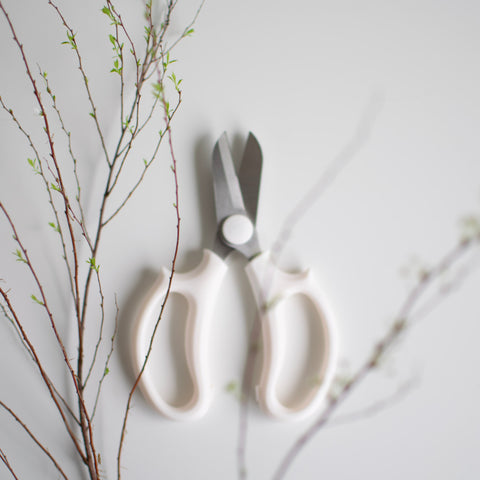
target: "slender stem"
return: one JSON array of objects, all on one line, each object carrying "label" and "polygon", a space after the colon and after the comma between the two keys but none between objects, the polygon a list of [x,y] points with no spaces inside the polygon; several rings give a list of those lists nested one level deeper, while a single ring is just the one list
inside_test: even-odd
[{"label": "slender stem", "polygon": [[[179,204],[179,188],[178,181],[177,162],[173,146],[171,128],[168,128],[168,142],[170,150],[170,154],[172,159],[172,169],[174,177],[175,193],[175,202],[174,206],[176,214],[176,237],[174,251],[171,266],[171,270],[164,300],[161,306],[159,314],[155,323],[143,364],[128,395],[121,432],[117,457],[117,480],[121,480],[121,461],[126,431],[132,399],[134,394],[137,389],[145,370],[152,351],[155,338],[161,320],[170,294],[175,271],[176,264],[180,241],[180,221],[181,223]],[[165,114],[167,116],[167,108],[164,104]]]},{"label": "slender stem", "polygon": [[105,137],[101,128],[97,115],[97,108],[93,98],[89,84],[89,82],[83,63],[82,57],[79,52],[78,46],[75,37],[76,34],[66,20],[59,8],[54,4],[52,0],[48,0],[48,3],[56,12],[64,26],[68,31],[77,59],[79,71],[81,72],[85,90],[86,91],[89,103],[92,109],[91,116],[93,117],[97,131],[106,161],[109,163],[109,156],[105,141]]},{"label": "slender stem", "polygon": [[51,461],[62,477],[66,480],[69,480],[65,473],[51,453],[49,451],[38,439],[32,432],[30,428],[20,419],[16,413],[3,402],[0,399],[0,406],[8,412],[36,444]]},{"label": "slender stem", "polygon": [[46,386],[53,401],[62,419],[62,421],[75,447],[83,462],[85,463],[87,459],[80,445],[73,432],[62,408],[57,398],[47,375],[33,345],[25,331],[21,322],[10,300],[6,291],[0,287],[0,294],[5,302],[6,306],[12,317],[23,338],[34,358],[34,361]]},{"label": "slender stem", "polygon": [[[458,262],[475,246],[480,242],[480,238],[473,237],[461,241],[445,254],[430,271],[424,273],[417,284],[409,293],[400,307],[394,321],[383,337],[375,346],[371,353],[350,379],[343,385],[337,393],[330,395],[326,408],[293,444],[280,463],[271,480],[282,480],[294,461],[307,443],[311,441],[318,432],[329,422],[333,415],[344,402],[363,382],[366,377],[375,370],[386,354],[412,324],[411,318],[419,319],[413,316],[414,310],[429,287],[445,272],[451,268]],[[451,291],[445,291],[446,295]]]},{"label": "slender stem", "polygon": [[0,447],[0,460],[5,466],[15,480],[19,480],[19,478],[15,472],[8,459],[6,455],[2,449]]}]

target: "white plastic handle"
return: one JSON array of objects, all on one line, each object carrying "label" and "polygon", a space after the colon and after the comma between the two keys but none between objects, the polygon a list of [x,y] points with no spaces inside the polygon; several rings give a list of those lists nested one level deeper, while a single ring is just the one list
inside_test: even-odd
[{"label": "white plastic handle", "polygon": [[[208,331],[212,313],[212,309],[223,277],[226,271],[226,265],[223,260],[210,250],[204,250],[202,261],[195,269],[185,273],[175,273],[172,285],[171,292],[182,295],[187,301],[188,307],[185,336],[185,348],[187,364],[193,382],[193,394],[191,398],[186,404],[179,407],[173,406],[164,400],[156,387],[148,367],[144,370],[139,385],[144,395],[159,412],[169,418],[176,420],[193,420],[202,417],[206,412],[211,402],[212,394],[206,359]],[[167,290],[170,274],[167,269],[162,269],[161,274],[146,297],[135,324],[132,338],[133,342],[133,361],[135,374],[138,375],[144,363],[150,341],[153,326]]]},{"label": "white plastic handle", "polygon": [[[304,418],[318,411],[327,394],[333,378],[337,360],[337,344],[333,318],[323,295],[310,270],[300,273],[293,274],[282,271],[272,261],[269,253],[263,253],[256,257],[247,265],[246,270],[250,282],[259,308],[263,343],[263,365],[259,383],[256,390],[257,400],[264,411],[274,417],[286,420],[296,420]],[[276,393],[277,384],[282,372],[282,366],[285,353],[285,339],[278,323],[277,313],[276,309],[283,300],[295,294],[301,294],[309,299],[314,307],[317,319],[320,323],[323,350],[316,374],[317,380],[305,398],[294,406],[288,407],[281,403]]]}]

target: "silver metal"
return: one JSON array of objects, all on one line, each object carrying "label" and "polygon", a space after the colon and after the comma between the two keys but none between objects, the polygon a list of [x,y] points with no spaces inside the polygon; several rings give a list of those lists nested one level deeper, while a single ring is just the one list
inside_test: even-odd
[{"label": "silver metal", "polygon": [[[247,163],[245,167],[240,167],[242,174],[242,185],[236,173],[226,133],[223,133],[215,145],[213,153],[213,181],[217,226],[217,233],[214,250],[220,256],[225,257],[234,249],[249,259],[261,252],[255,228],[249,241],[239,245],[234,245],[226,242],[222,234],[222,225],[230,216],[239,214],[248,217],[254,227],[256,216],[261,170],[261,153],[259,145],[254,136],[250,134],[242,161]],[[244,194],[247,198],[248,211],[244,202]]]},{"label": "silver metal", "polygon": [[257,216],[257,209],[259,201],[259,196],[263,158],[261,149],[258,141],[254,135],[250,131],[247,141],[239,171],[238,177],[245,206],[251,220],[255,225]]},{"label": "silver metal", "polygon": [[235,213],[241,213],[245,211],[245,207],[239,182],[235,170],[234,165],[226,134],[224,132],[215,145],[213,153],[213,178],[215,202],[217,219],[217,224],[220,224],[227,217]]}]

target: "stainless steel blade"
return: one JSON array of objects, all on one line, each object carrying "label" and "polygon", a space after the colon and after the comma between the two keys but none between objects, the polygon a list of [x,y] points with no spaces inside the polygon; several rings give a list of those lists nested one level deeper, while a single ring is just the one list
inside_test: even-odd
[{"label": "stainless steel blade", "polygon": [[[214,250],[224,258],[233,249],[241,253],[249,259],[260,252],[260,248],[256,231],[253,227],[253,233],[251,237],[247,242],[240,244],[233,244],[228,241],[222,228],[226,219],[236,214],[244,215],[247,218],[251,216],[251,213],[246,210],[239,180],[236,174],[234,165],[226,134],[225,132],[220,138],[215,145],[213,153],[213,181],[216,215],[218,228]],[[254,196],[258,199],[258,191],[256,194],[252,191],[249,195]],[[256,205],[252,214],[256,214]],[[253,218],[249,218],[254,226]],[[251,161],[247,160],[247,165]]]},{"label": "stainless steel blade", "polygon": [[223,133],[215,145],[213,153],[213,185],[217,219],[217,223],[220,224],[222,220],[233,214],[245,211],[245,206],[243,201],[241,188],[236,174],[230,150],[226,133]]},{"label": "stainless steel blade", "polygon": [[248,214],[253,223],[256,224],[257,210],[259,197],[261,177],[263,158],[261,148],[255,136],[250,131],[246,144],[242,161],[240,167],[238,176],[245,206]]}]

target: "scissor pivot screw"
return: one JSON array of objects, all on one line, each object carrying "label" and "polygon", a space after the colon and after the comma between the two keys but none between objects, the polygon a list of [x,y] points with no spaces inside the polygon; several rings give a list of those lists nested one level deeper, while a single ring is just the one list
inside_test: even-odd
[{"label": "scissor pivot screw", "polygon": [[222,224],[221,233],[225,242],[230,245],[242,245],[248,242],[254,233],[254,226],[251,220],[245,214],[235,214],[226,218]]}]

